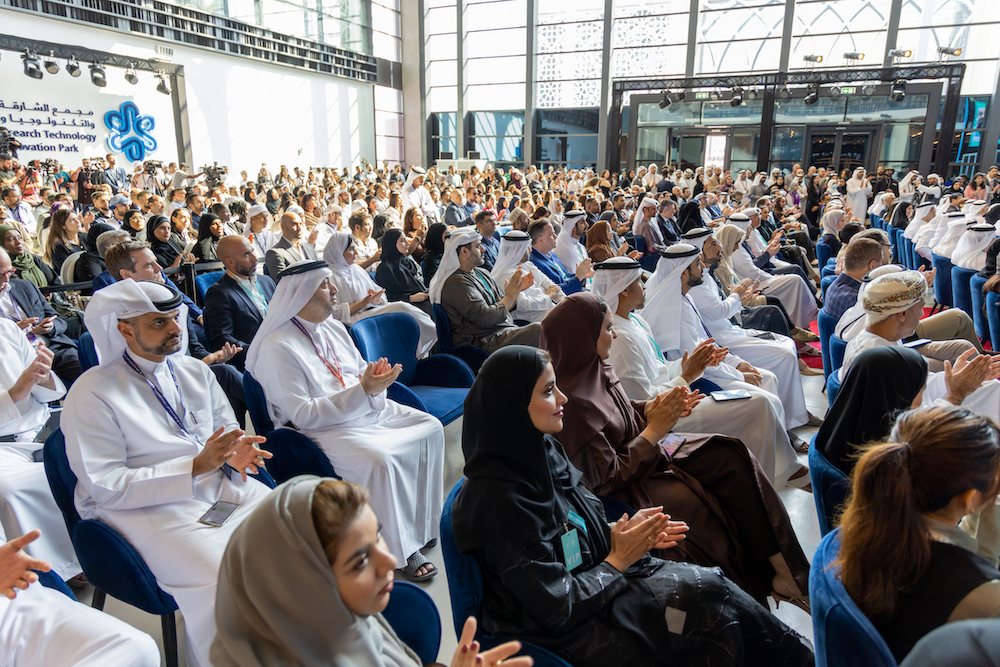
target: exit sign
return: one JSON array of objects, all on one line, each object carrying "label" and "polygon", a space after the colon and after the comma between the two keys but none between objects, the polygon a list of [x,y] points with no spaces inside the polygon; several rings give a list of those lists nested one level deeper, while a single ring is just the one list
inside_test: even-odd
[{"label": "exit sign", "polygon": [[709,93],[704,92],[700,92],[695,94],[695,99],[700,100],[709,99]]},{"label": "exit sign", "polygon": [[856,87],[841,87],[841,93],[847,95],[852,94],[856,94],[857,90]]}]

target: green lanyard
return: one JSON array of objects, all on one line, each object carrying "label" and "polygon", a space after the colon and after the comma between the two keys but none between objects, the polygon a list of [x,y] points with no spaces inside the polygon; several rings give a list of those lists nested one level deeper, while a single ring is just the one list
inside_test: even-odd
[{"label": "green lanyard", "polygon": [[634,315],[630,313],[629,318],[635,322],[643,331],[647,336],[655,351],[659,360],[666,364],[666,360],[660,348],[650,333]]}]

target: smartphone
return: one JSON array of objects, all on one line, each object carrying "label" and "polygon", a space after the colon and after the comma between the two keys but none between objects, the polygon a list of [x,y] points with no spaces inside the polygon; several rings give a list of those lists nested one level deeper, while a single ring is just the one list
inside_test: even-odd
[{"label": "smartphone", "polygon": [[647,555],[639,561],[627,569],[623,574],[628,578],[648,578],[662,567],[665,561],[658,559],[654,560]]},{"label": "smartphone", "polygon": [[197,522],[214,527],[221,527],[235,512],[239,508],[238,504],[221,501],[217,501]]},{"label": "smartphone", "polygon": [[749,391],[741,389],[736,390],[720,391],[711,392],[711,396],[715,401],[720,402],[735,400],[751,399],[751,395]]},{"label": "smartphone", "polygon": [[914,348],[919,347],[931,342],[931,339],[921,338],[907,342],[903,343],[903,347]]},{"label": "smartphone", "polygon": [[672,457],[677,450],[686,442],[686,437],[678,434],[669,433],[658,442],[664,449],[667,455]]}]

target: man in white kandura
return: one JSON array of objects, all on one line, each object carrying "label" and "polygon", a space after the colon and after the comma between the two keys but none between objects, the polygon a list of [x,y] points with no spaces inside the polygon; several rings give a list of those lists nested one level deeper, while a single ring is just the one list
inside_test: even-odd
[{"label": "man in white kandura", "polygon": [[498,285],[506,285],[519,266],[524,273],[530,271],[534,279],[533,284],[518,293],[516,304],[516,313],[518,319],[530,322],[540,322],[549,311],[565,297],[565,293],[529,260],[532,246],[531,237],[524,231],[512,230],[503,235],[497,259],[490,273]]},{"label": "man in white kandura", "polygon": [[[705,268],[702,272],[702,282],[691,289],[686,296],[690,299],[709,333],[718,345],[728,347],[732,353],[757,367],[771,371],[777,378],[775,392],[781,400],[790,429],[810,421],[801,380],[798,355],[795,342],[791,338],[769,332],[757,331],[736,326],[728,319],[740,313],[743,308],[739,291],[729,294],[724,300],[720,293],[720,286],[709,270]],[[721,253],[721,246],[709,228],[698,228],[683,234],[684,241],[702,250],[702,262],[708,267],[718,263]]]},{"label": "man in white kandura", "polygon": [[331,271],[324,262],[300,261],[285,269],[265,318],[248,352],[246,368],[262,385],[274,425],[291,424],[320,445],[341,478],[367,487],[371,495],[371,505],[383,521],[382,534],[397,561],[407,563],[401,573],[410,580],[427,581],[438,571],[419,551],[438,536],[443,500],[444,437],[442,424],[430,415],[387,399],[386,391],[402,370],[399,364],[392,368],[384,358],[367,364],[354,345],[344,325],[332,316],[338,304]]},{"label": "man in white kandura", "polygon": [[[645,305],[645,291],[641,277],[642,269],[636,261],[625,257],[617,257],[595,265],[593,291],[604,300],[613,314],[613,329],[617,336],[608,361],[614,368],[628,396],[637,401],[650,400],[676,386],[690,386],[699,380],[706,370],[713,370],[727,355],[726,348],[717,348],[711,338],[685,349],[681,358],[668,361],[655,341],[646,321],[634,312]],[[788,484],[802,488],[808,487],[808,469],[798,464],[790,445],[780,402],[771,394],[749,384],[744,385],[751,395],[749,399],[721,402],[707,399],[698,404],[690,415],[679,420],[676,430],[697,433],[721,433],[742,440],[754,454],[768,478],[779,489]]]},{"label": "man in white kandura", "polygon": [[418,166],[413,166],[410,170],[406,181],[400,190],[403,212],[412,207],[420,208],[428,224],[439,221],[439,214],[436,206],[431,198],[429,191],[424,185],[426,171]]},{"label": "man in white kandura", "polygon": [[159,667],[160,653],[155,641],[149,635],[110,615],[73,600],[62,592],[43,587],[34,570],[49,571],[51,565],[24,552],[24,547],[40,537],[36,530],[8,542],[0,530],[0,662],[6,667],[76,667],[94,665],[141,667]]},{"label": "man in white kandura", "polygon": [[[78,478],[74,501],[82,518],[102,520],[120,532],[139,552],[163,589],[174,597],[185,619],[188,665],[206,667],[215,629],[214,602],[219,565],[232,532],[270,490],[263,484],[246,476],[246,469],[255,472],[271,454],[254,446],[265,439],[243,435],[231,407],[208,365],[186,354],[186,310],[180,294],[164,284],[126,279],[96,292],[86,311],[86,323],[97,349],[100,365],[84,374],[70,390],[61,419],[70,466]],[[198,520],[219,501],[238,506],[222,526],[214,527]]]}]

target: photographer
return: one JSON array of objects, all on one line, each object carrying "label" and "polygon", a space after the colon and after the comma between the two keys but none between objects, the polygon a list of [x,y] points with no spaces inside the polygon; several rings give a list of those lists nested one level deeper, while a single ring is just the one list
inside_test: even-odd
[{"label": "photographer", "polygon": [[[181,163],[180,168],[173,172],[171,186],[174,190],[186,188],[193,184],[193,180],[204,174],[202,173],[190,174],[185,170],[188,168],[186,164]],[[190,179],[191,183],[187,183]]]},{"label": "photographer", "polygon": [[30,161],[23,169],[18,184],[22,194],[22,200],[31,206],[35,206],[41,203],[40,192],[44,186],[42,178],[41,166],[38,160]]},{"label": "photographer", "polygon": [[107,153],[106,158],[107,167],[103,170],[104,181],[111,186],[114,194],[123,193],[127,195],[130,183],[130,178],[127,170],[123,167],[117,166],[117,162],[115,156]]},{"label": "photographer", "polygon": [[4,152],[0,154],[0,187],[14,187],[17,180],[17,173],[13,165],[12,156],[8,153]]},{"label": "photographer", "polygon": [[92,196],[95,185],[92,181],[92,177],[95,171],[92,167],[88,158],[83,158],[81,167],[77,168],[70,176],[70,181],[76,184],[76,195],[78,206],[81,210],[92,204]]},{"label": "photographer", "polygon": [[0,153],[6,154],[10,154],[12,158],[17,158],[17,150],[23,147],[17,139],[10,135],[6,127],[0,127]]},{"label": "photographer", "polygon": [[136,165],[136,172],[133,178],[133,184],[141,190],[161,195],[163,191],[160,184],[160,179],[158,175],[162,169],[162,162],[152,160],[148,160],[140,165]]}]

